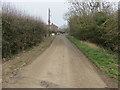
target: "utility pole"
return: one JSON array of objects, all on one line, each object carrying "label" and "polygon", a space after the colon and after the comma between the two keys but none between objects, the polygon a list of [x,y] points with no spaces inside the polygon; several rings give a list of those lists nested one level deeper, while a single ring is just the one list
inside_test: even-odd
[{"label": "utility pole", "polygon": [[51,24],[50,17],[50,9],[49,7],[48,14],[48,22],[49,32],[50,30],[50,22]]}]

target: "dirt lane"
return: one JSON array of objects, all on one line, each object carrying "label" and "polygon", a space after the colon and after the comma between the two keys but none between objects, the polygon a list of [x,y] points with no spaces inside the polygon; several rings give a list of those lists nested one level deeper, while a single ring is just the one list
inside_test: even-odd
[{"label": "dirt lane", "polygon": [[93,66],[85,56],[69,41],[68,40],[65,36],[57,36],[54,40],[50,47],[39,56],[34,62],[27,66],[23,69],[13,78],[12,78],[10,82],[6,87],[13,88],[102,88],[107,87],[103,80],[101,78],[99,74],[98,74]]},{"label": "dirt lane", "polygon": [[2,65],[0,60],[0,90],[1,90],[2,86]]}]

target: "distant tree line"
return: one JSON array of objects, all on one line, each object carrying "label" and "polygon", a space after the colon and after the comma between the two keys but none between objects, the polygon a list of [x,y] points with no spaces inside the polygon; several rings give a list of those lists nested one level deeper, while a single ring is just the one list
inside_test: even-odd
[{"label": "distant tree line", "polygon": [[34,46],[41,42],[46,35],[47,31],[47,29],[45,23],[38,18],[27,15],[16,9],[9,4],[6,4],[6,3],[2,5],[2,35],[3,33],[2,42],[2,58],[8,58],[12,56],[13,55],[17,54],[22,51],[32,47],[33,46]]},{"label": "distant tree line", "polygon": [[90,0],[82,2],[81,2],[78,0],[74,0],[70,2],[69,2],[71,6],[68,13],[66,13],[65,17],[68,22],[68,23],[70,30],[70,34],[77,38],[81,40],[92,42],[97,44],[102,47],[109,49],[113,51],[117,51],[118,49],[118,32],[119,34],[118,27],[118,8],[117,3],[103,2],[95,2],[94,0]]}]

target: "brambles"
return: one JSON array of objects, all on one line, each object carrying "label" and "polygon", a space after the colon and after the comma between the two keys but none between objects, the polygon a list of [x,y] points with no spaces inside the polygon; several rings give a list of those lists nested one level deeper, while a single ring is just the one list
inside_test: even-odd
[{"label": "brambles", "polygon": [[3,36],[2,45],[3,43],[2,52],[2,57],[5,58],[11,57],[12,55],[17,54],[22,51],[31,47],[34,46],[42,41],[45,36],[47,32],[46,33],[47,28],[45,27],[46,25],[38,18],[31,17],[22,13],[16,9],[11,6],[7,4],[3,4],[2,11],[2,24]]}]

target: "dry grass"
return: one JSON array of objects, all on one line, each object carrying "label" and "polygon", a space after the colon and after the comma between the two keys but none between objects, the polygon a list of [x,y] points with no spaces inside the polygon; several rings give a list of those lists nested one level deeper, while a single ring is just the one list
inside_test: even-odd
[{"label": "dry grass", "polygon": [[98,68],[99,66],[99,69],[106,73],[108,76],[114,79],[115,79],[116,82],[118,82],[118,77],[119,79],[118,74],[119,76],[118,69],[118,64],[119,58],[118,60],[117,54],[116,54],[113,52],[106,50],[102,48],[96,49],[96,45],[89,43],[85,44],[87,43],[84,43],[77,39],[71,36],[69,36],[68,39],[76,45],[93,63],[94,61],[94,63]]},{"label": "dry grass", "polygon": [[80,41],[83,43],[95,49],[99,49],[100,47],[97,45],[93,43],[85,41]]}]

